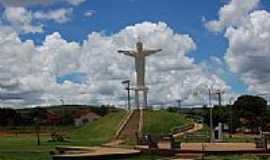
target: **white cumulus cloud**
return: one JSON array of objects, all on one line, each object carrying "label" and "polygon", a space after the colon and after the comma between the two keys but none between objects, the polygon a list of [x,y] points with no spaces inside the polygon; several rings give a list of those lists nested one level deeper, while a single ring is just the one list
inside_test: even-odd
[{"label": "white cumulus cloud", "polygon": [[243,81],[249,85],[249,89],[257,92],[261,91],[268,92],[270,88],[269,85],[270,79],[269,75],[270,71],[270,67],[267,65],[270,59],[270,45],[269,47],[270,39],[270,13],[263,10],[252,12],[248,17],[248,21],[240,25],[236,28],[228,28],[225,36],[229,41],[229,47],[226,52],[225,59],[228,64],[233,72],[239,73]]},{"label": "white cumulus cloud", "polygon": [[32,21],[33,19],[32,13],[23,7],[7,7],[4,12],[4,19],[13,27],[19,32],[33,33],[42,32],[43,30],[42,25],[34,25]]},{"label": "white cumulus cloud", "polygon": [[73,10],[72,8],[59,8],[61,9],[51,10],[47,12],[42,11],[38,11],[34,13],[33,17],[40,20],[50,20],[54,21],[58,23],[63,23],[67,22],[71,20],[70,18],[72,14]]},{"label": "white cumulus cloud", "polygon": [[78,5],[86,1],[87,0],[65,0],[68,2],[73,5]]},{"label": "white cumulus cloud", "polygon": [[78,5],[86,1],[87,0],[0,0],[0,4],[1,3],[6,6],[16,6],[16,7],[20,6],[22,7],[34,5],[49,5],[60,2],[66,2],[72,5]]},{"label": "white cumulus cloud", "polygon": [[231,71],[239,75],[239,76],[244,83],[248,85],[248,91],[252,93],[262,93],[270,91],[270,78],[269,74],[270,72],[270,67],[267,65],[270,60],[270,49],[269,45],[270,41],[270,15],[269,11],[256,9],[260,1],[258,0],[249,0],[245,1],[235,0],[231,0],[230,3],[221,8],[219,12],[219,20],[211,21],[207,23],[208,28],[213,31],[219,31],[226,30],[224,35],[228,40],[229,44],[224,57],[225,61],[228,65]]},{"label": "white cumulus cloud", "polygon": [[[161,22],[157,23],[145,22],[126,27],[117,33],[110,35],[105,35],[101,33],[90,33],[87,39],[81,44],[74,42],[68,42],[58,33],[54,33],[46,37],[44,42],[39,46],[34,45],[33,41],[30,40],[22,42],[16,33],[10,29],[0,29],[0,48],[2,52],[0,59],[0,94],[2,98],[1,103],[12,106],[18,107],[45,104],[60,104],[59,99],[63,99],[66,103],[85,104],[100,104],[104,103],[121,104],[125,104],[126,96],[124,87],[121,83],[122,80],[130,79],[134,85],[135,83],[134,59],[117,53],[117,49],[131,49],[135,48],[135,44],[140,36],[146,48],[163,48],[162,52],[147,58],[147,71],[146,82],[150,89],[149,96],[149,100],[150,104],[165,104],[174,103],[176,99],[180,98],[185,99],[184,104],[207,104],[207,89],[210,87],[226,90],[230,90],[230,88],[218,75],[207,70],[201,64],[195,64],[194,60],[186,55],[191,51],[196,49],[196,45],[193,40],[189,35],[174,32],[166,23]],[[84,80],[80,83],[76,83],[70,79],[66,79],[60,83],[56,80],[60,77],[75,74],[83,74]]]},{"label": "white cumulus cloud", "polygon": [[206,24],[205,24],[208,29],[215,32],[219,32],[223,31],[226,27],[230,26],[234,26],[244,22],[246,17],[246,16],[257,7],[260,1],[261,0],[231,0],[229,4],[224,5],[219,11],[218,16],[219,14],[219,19],[206,22]]}]

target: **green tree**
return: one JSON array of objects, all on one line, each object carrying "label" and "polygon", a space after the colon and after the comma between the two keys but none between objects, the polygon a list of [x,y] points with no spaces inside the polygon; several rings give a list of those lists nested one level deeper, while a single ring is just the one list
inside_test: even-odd
[{"label": "green tree", "polygon": [[241,124],[246,127],[255,131],[258,131],[258,128],[263,126],[263,121],[267,108],[267,101],[261,97],[248,95],[242,95],[244,96],[240,96],[235,102],[233,106],[234,107],[234,111],[239,119],[240,117],[241,119]]},{"label": "green tree", "polygon": [[68,111],[64,112],[63,116],[62,117],[62,125],[69,125],[74,123],[73,118],[73,113],[71,112],[66,112]]},{"label": "green tree", "polygon": [[166,110],[169,112],[173,112],[174,113],[178,112],[178,108],[176,107],[168,107]]},{"label": "green tree", "polygon": [[225,106],[214,106],[213,111],[213,120],[214,126],[218,126],[218,123],[228,123],[229,115],[229,108]]},{"label": "green tree", "polygon": [[6,127],[9,126],[14,126],[15,124],[16,118],[15,120],[16,114],[16,110],[8,108],[0,108],[0,126]]}]

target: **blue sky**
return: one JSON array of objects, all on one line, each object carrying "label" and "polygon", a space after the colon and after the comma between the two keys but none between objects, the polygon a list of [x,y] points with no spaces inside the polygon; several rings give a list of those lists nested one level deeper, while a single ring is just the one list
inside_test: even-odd
[{"label": "blue sky", "polygon": [[[41,101],[49,97],[60,96],[70,96],[61,94],[69,89],[80,88],[88,91],[94,90],[101,93],[110,93],[114,95],[87,95],[91,97],[123,97],[122,92],[112,90],[120,90],[118,85],[113,81],[119,78],[118,63],[124,61],[122,57],[114,62],[107,61],[105,54],[93,60],[87,55],[96,53],[103,54],[103,45],[109,49],[113,49],[122,47],[114,44],[120,40],[116,37],[129,38],[131,42],[134,35],[142,27],[151,27],[157,30],[165,28],[167,38],[172,40],[174,36],[179,36],[183,39],[175,42],[184,44],[171,44],[175,41],[164,42],[169,48],[175,45],[184,50],[173,49],[166,52],[176,55],[182,52],[176,68],[199,68],[199,74],[195,69],[181,81],[188,81],[198,74],[202,76],[202,83],[206,83],[208,76],[210,82],[212,77],[219,77],[214,81],[223,86],[232,95],[246,93],[269,92],[266,86],[268,79],[261,73],[267,73],[269,69],[261,64],[262,60],[268,60],[268,45],[258,45],[268,40],[259,39],[260,35],[268,35],[267,24],[270,7],[270,0],[205,0],[201,1],[195,0],[180,1],[176,0],[167,1],[163,0],[88,0],[49,0],[45,2],[41,0],[14,1],[0,0],[0,11],[1,15],[0,32],[7,36],[14,32],[22,42],[17,47],[26,46],[30,48],[24,52],[13,55],[12,51],[5,54],[10,54],[10,58],[22,62],[20,55],[26,55],[33,49],[33,55],[28,56],[31,68],[38,68],[37,74],[30,71],[16,71],[17,78],[15,87],[21,85],[19,91],[23,88],[29,88],[33,87],[35,91],[41,92]],[[99,73],[93,72],[100,67],[104,70],[104,80],[109,77],[107,88],[102,87],[84,88],[84,85],[91,85],[99,79]],[[29,84],[34,79],[29,80],[31,75],[42,75],[38,82],[52,80],[48,85],[54,86],[52,90],[44,90]],[[2,83],[0,75],[0,88],[6,84],[13,85],[13,81],[7,78]],[[180,95],[172,91],[165,94],[172,99]],[[173,75],[175,71],[181,76],[186,69],[181,70],[168,70]],[[243,29],[251,36],[240,38]],[[133,67],[128,73],[121,70],[126,77],[130,77]],[[265,27],[253,35],[257,29],[256,25]],[[126,40],[123,48],[130,47],[130,43]],[[44,60],[43,67],[34,66]],[[110,64],[106,69],[101,62]],[[159,42],[148,44],[156,47]],[[111,72],[110,67],[115,67],[115,71]],[[128,30],[128,26],[133,27],[133,31]],[[156,67],[148,71],[158,71]],[[10,94],[16,91],[9,91],[5,94]],[[11,33],[7,32],[6,28],[11,29]],[[248,37],[254,41],[244,40]],[[28,72],[22,76],[18,73]],[[131,67],[130,60],[126,65]],[[170,29],[175,33],[170,35]],[[38,52],[37,59],[34,52]],[[1,60],[0,62],[0,74],[1,72]],[[86,60],[91,61],[88,65]],[[156,64],[150,62],[151,66]],[[185,94],[191,92],[186,90]],[[162,33],[158,33],[162,38]],[[10,77],[15,76],[10,73]],[[7,38],[5,41],[10,42]],[[243,59],[246,55],[247,59]]]},{"label": "blue sky", "polygon": [[[39,44],[43,42],[46,35],[58,31],[63,37],[63,38],[69,41],[76,41],[82,43],[83,40],[87,39],[88,34],[92,32],[102,32],[109,35],[118,32],[126,26],[131,25],[145,21],[157,22],[161,21],[167,23],[175,32],[188,34],[193,38],[198,48],[189,55],[189,56],[194,58],[198,64],[211,56],[216,56],[222,59],[227,47],[227,40],[220,34],[216,34],[208,31],[204,26],[203,19],[209,20],[218,18],[217,13],[221,6],[222,6],[229,1],[210,0],[202,1],[195,0],[181,1],[174,0],[169,2],[162,0],[150,0],[146,1],[142,0],[119,0],[115,1],[99,0],[88,0],[81,5],[75,8],[72,17],[72,21],[64,24],[59,24],[51,22],[47,22],[45,25],[45,30],[44,34],[27,34],[21,35],[22,39],[31,39],[35,40],[35,43]],[[230,74],[230,78],[224,77],[227,82],[233,87],[236,92],[241,92],[245,91],[246,87],[243,83],[242,84],[237,76],[238,75]],[[84,13],[88,11],[96,11],[95,15],[91,17],[83,17]],[[53,8],[57,8],[57,4],[56,6],[42,6],[41,8],[47,10]],[[77,75],[75,76],[66,76],[70,79],[77,79]],[[59,3],[58,5],[62,6],[63,4]],[[33,8],[35,9],[40,7]]]}]

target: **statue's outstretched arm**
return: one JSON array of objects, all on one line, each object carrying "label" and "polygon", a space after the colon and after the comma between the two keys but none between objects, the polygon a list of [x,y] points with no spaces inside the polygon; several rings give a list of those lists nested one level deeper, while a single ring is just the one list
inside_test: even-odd
[{"label": "statue's outstretched arm", "polygon": [[144,54],[145,56],[149,56],[158,52],[161,52],[163,50],[161,49],[157,49],[155,50],[144,50]]},{"label": "statue's outstretched arm", "polygon": [[136,52],[134,51],[122,50],[118,50],[118,53],[121,53],[125,55],[135,57]]}]

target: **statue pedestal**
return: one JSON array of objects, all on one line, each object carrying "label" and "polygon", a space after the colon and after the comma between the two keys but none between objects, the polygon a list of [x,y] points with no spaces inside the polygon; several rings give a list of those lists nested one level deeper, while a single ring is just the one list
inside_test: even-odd
[{"label": "statue pedestal", "polygon": [[[143,86],[138,86],[134,88],[135,94],[135,105],[137,108],[138,109],[146,109],[148,105],[148,103],[146,102],[148,102],[147,98],[149,89],[147,87]],[[142,101],[143,100],[141,104],[141,98],[139,97],[142,97]]]},{"label": "statue pedestal", "polygon": [[[143,109],[146,109],[148,104],[147,103],[148,88],[144,86],[138,86],[134,88],[135,94],[135,105],[137,108],[137,109],[140,113],[139,124],[138,129],[138,133],[141,137],[142,136],[143,126],[144,121],[143,118]],[[140,103],[140,97],[144,98],[143,99],[142,103]],[[142,93],[142,97],[141,95]]]}]

